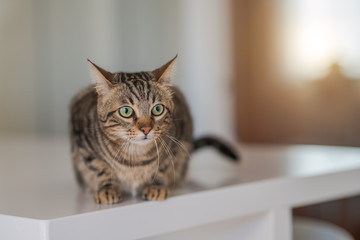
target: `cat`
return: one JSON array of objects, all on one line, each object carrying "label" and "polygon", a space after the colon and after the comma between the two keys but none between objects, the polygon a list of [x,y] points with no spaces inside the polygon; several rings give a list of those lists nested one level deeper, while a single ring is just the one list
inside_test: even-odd
[{"label": "cat", "polygon": [[184,181],[191,152],[201,147],[212,145],[234,160],[238,159],[236,152],[219,140],[209,137],[193,140],[193,131],[192,118],[187,104],[183,95],[177,87],[173,86],[171,82],[176,57],[156,70],[131,73],[119,72],[111,73],[94,64],[89,59],[91,77],[95,84],[79,92],[70,103],[70,130],[73,165],[78,182],[93,193],[97,204],[113,204],[121,202],[128,193],[146,200],[164,200],[169,196],[169,191],[178,186]]}]

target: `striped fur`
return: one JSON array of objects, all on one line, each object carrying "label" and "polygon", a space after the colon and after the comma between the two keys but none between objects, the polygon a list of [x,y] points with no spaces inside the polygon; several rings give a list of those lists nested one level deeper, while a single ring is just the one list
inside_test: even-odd
[{"label": "striped fur", "polygon": [[[218,148],[221,152],[234,159],[238,159],[233,150],[220,141],[213,138],[203,138],[193,142],[193,132],[192,121],[188,106],[181,92],[170,83],[175,58],[156,70],[148,72],[124,73],[125,72],[110,73],[89,61],[93,80],[95,84],[79,92],[73,99],[70,106],[71,115],[70,130],[73,165],[79,183],[85,188],[93,192],[96,203],[109,204],[121,202],[126,194],[139,195],[145,200],[163,200],[167,198],[170,190],[183,182],[188,168],[189,154],[194,150],[207,145]],[[119,109],[124,106],[133,108],[133,114],[129,117],[122,117]],[[152,108],[159,103],[164,107],[163,113],[157,116],[152,113]]]},{"label": "striped fur", "polygon": [[[71,140],[73,164],[79,183],[94,193],[96,203],[116,203],[122,201],[124,194],[141,195],[144,200],[162,200],[167,198],[169,190],[181,183],[186,175],[189,156],[192,146],[192,122],[188,107],[183,96],[179,90],[170,84],[171,73],[174,59],[160,68],[151,72],[124,73],[120,72],[112,74],[91,63],[93,78],[96,84],[83,90],[75,96],[71,103]],[[130,106],[136,113],[130,118],[124,118],[118,113],[121,106]],[[154,116],[151,112],[153,106],[160,103],[164,105],[164,112],[159,116]],[[152,129],[146,136],[140,129],[145,125]]]}]

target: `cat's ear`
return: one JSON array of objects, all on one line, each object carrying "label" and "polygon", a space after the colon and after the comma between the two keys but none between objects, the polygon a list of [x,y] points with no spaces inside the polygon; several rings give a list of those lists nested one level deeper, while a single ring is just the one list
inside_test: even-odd
[{"label": "cat's ear", "polygon": [[90,69],[91,77],[93,81],[96,85],[96,90],[99,95],[103,96],[108,94],[110,90],[112,85],[111,82],[112,77],[113,79],[113,74],[101,68],[93,63],[88,59],[88,61],[90,65]]},{"label": "cat's ear", "polygon": [[174,58],[164,65],[157,69],[153,71],[153,73],[155,77],[155,81],[166,84],[171,84],[171,80],[174,74],[175,70],[175,63],[177,58],[177,54]]}]

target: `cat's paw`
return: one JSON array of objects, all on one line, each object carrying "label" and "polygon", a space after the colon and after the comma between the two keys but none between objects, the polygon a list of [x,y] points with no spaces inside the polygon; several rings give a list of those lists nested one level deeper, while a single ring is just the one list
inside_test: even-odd
[{"label": "cat's paw", "polygon": [[142,199],[147,200],[165,200],[168,196],[168,190],[165,186],[151,185],[145,187],[142,192]]},{"label": "cat's paw", "polygon": [[94,197],[96,203],[101,204],[114,204],[122,202],[123,200],[122,194],[117,191],[114,189],[109,188],[106,188],[102,189],[98,190],[100,191],[95,192]]}]

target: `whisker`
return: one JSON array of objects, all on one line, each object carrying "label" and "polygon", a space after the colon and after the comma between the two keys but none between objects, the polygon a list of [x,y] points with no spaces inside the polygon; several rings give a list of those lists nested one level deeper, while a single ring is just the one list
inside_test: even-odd
[{"label": "whisker", "polygon": [[111,171],[111,182],[113,182],[114,172],[115,165],[115,161],[117,161],[118,156],[121,151],[124,150],[124,149],[128,143],[128,141],[124,143],[123,143],[115,155],[115,156],[116,157],[112,158]]},{"label": "whisker", "polygon": [[152,183],[154,183],[155,179],[159,169],[160,162],[160,158],[159,151],[156,139],[154,139],[154,141],[156,148],[158,159],[157,164],[157,168],[153,178]]},{"label": "whisker", "polygon": [[129,162],[130,160],[130,167],[132,167],[132,163],[134,158],[134,144],[130,141],[131,144],[130,145],[131,147],[130,148],[131,152]]},{"label": "whisker", "polygon": [[173,158],[173,154],[166,143],[163,139],[159,137],[159,139],[163,146],[165,150],[168,154],[170,158],[171,163],[173,168],[173,177],[174,175],[173,185],[175,188],[175,178],[176,180],[175,171],[175,167]]},{"label": "whisker", "polygon": [[166,135],[166,136],[181,148],[188,156],[190,159],[190,154],[188,150],[186,148],[184,144],[174,137],[170,135]]}]

